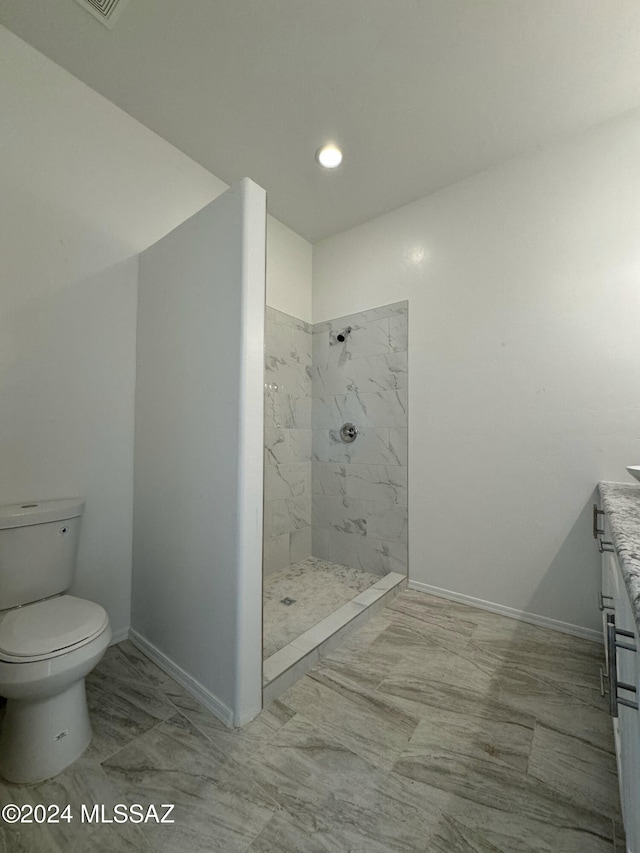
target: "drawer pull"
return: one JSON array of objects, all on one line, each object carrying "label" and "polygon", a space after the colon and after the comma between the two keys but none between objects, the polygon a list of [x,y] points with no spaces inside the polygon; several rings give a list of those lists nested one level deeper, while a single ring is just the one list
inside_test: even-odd
[{"label": "drawer pull", "polygon": [[609,681],[609,705],[611,717],[618,717],[618,708],[620,704],[638,711],[638,702],[627,699],[618,695],[618,689],[637,694],[637,690],[635,686],[627,683],[618,681],[617,672],[617,649],[621,648],[636,652],[638,648],[633,644],[618,642],[617,636],[622,636],[626,638],[634,637],[634,633],[616,628],[614,614],[607,614],[607,646]]},{"label": "drawer pull", "polygon": [[599,539],[599,553],[609,552],[613,553],[615,550],[612,542],[603,540],[604,539]]},{"label": "drawer pull", "polygon": [[605,609],[614,609],[613,604],[604,604],[604,599],[608,599],[609,601],[613,601],[613,597],[608,595],[604,595],[601,591],[598,594],[598,605],[601,612]]},{"label": "drawer pull", "polygon": [[600,667],[600,692],[602,697],[608,696],[608,691],[605,686],[605,682],[608,682],[609,680],[608,676],[605,673],[603,667]]},{"label": "drawer pull", "polygon": [[604,533],[604,529],[599,529],[598,524],[598,515],[604,515],[604,511],[599,509],[597,504],[593,503],[593,538],[597,540],[598,536],[605,534]]}]

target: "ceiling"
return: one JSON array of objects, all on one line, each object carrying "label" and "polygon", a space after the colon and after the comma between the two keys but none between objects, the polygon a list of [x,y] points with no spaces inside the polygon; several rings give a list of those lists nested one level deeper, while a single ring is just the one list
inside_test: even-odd
[{"label": "ceiling", "polygon": [[[518,155],[523,154],[640,106],[640,2],[632,0],[129,0],[113,30],[108,30],[73,0],[0,0],[0,22],[226,182],[249,176],[268,190],[270,213],[313,243]],[[324,172],[314,161],[315,150],[328,138],[343,146],[345,162],[334,172]]]}]

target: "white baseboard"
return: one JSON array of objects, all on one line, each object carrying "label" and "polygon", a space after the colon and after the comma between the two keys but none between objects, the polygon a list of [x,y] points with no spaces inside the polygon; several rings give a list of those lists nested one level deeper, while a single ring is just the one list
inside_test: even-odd
[{"label": "white baseboard", "polygon": [[540,615],[519,610],[452,591],[443,589],[417,581],[409,580],[408,588],[420,591],[439,597],[454,601],[541,627],[547,628],[602,644],[603,637],[601,632],[564,622]]},{"label": "white baseboard", "polygon": [[153,661],[167,674],[183,687],[209,710],[223,723],[229,727],[240,724],[235,721],[233,710],[226,705],[156,647],[133,629],[129,630],[129,638],[131,643]]},{"label": "white baseboard", "polygon": [[124,641],[129,638],[129,627],[125,627],[113,633],[110,645],[114,645]]}]

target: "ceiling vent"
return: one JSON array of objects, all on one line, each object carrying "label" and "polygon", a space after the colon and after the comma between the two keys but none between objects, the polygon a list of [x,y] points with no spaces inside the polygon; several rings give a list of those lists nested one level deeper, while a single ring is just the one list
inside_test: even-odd
[{"label": "ceiling vent", "polygon": [[114,26],[116,21],[123,9],[129,0],[77,0],[75,1],[89,12],[102,23],[110,29]]}]

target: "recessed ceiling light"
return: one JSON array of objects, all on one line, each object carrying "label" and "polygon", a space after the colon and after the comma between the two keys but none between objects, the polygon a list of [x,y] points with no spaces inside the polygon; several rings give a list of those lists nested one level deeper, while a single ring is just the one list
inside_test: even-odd
[{"label": "recessed ceiling light", "polygon": [[342,151],[332,142],[321,147],[316,153],[316,159],[319,164],[325,168],[330,169],[338,167],[341,163],[343,158]]}]

